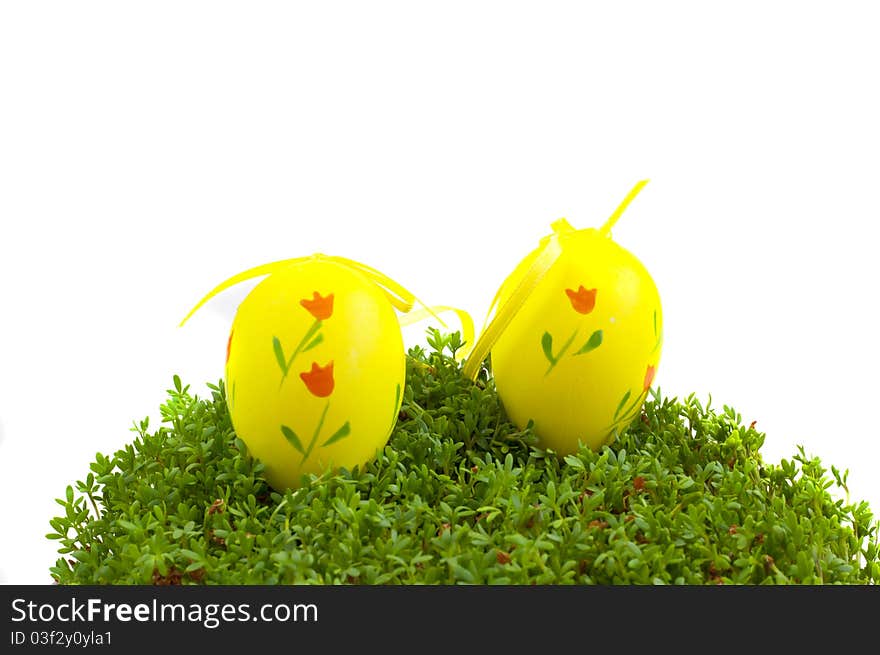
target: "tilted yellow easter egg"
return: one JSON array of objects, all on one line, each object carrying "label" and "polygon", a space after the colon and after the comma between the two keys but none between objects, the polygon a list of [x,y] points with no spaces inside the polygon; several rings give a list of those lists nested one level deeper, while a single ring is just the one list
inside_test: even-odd
[{"label": "tilted yellow easter egg", "polygon": [[405,380],[405,353],[401,328],[387,289],[377,285],[377,272],[349,260],[319,255],[251,269],[214,290],[208,297],[233,284],[266,271],[271,273],[246,296],[237,309],[229,338],[225,374],[227,400],[234,429],[255,457],[265,465],[265,478],[276,490],[299,487],[304,476],[342,467],[349,469],[367,463],[387,442],[400,410]]},{"label": "tilted yellow easter egg", "polygon": [[[542,445],[564,455],[577,451],[580,441],[594,450],[616,438],[639,413],[657,371],[662,347],[662,314],[659,293],[649,273],[635,256],[611,240],[608,230],[631,196],[603,228],[576,230],[563,220],[553,223],[554,232],[520,263],[498,291],[496,319],[503,323],[486,329],[496,332],[491,337],[491,368],[498,394],[510,419],[522,429],[531,421]],[[464,372],[473,374],[476,362],[469,361]],[[478,357],[481,346],[479,340],[474,350]]]}]

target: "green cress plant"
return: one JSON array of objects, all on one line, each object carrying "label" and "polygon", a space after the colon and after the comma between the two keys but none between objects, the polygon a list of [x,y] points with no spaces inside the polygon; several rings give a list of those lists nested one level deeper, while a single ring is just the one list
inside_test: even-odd
[{"label": "green cress plant", "polygon": [[397,425],[384,451],[364,468],[311,478],[297,491],[273,492],[230,423],[223,384],[209,385],[211,399],[194,397],[176,375],[161,410],[163,426],[151,433],[147,418],[135,424],[136,438],[110,457],[98,453],[85,480],[68,487],[60,503],[64,513],[50,521],[61,556],[49,572],[59,584],[682,584],[875,584],[880,580],[879,527],[866,502],[850,502],[845,475],[802,450],[774,465],[763,461],[759,452],[765,436],[728,406],[717,412],[691,395],[683,400],[665,398],[654,388],[640,416],[620,439],[596,452],[586,448],[564,458],[537,448],[531,428],[519,432],[507,420],[485,367],[474,384],[464,378],[453,354],[461,347],[460,336],[430,329],[427,342],[432,350],[410,349],[405,394]]}]

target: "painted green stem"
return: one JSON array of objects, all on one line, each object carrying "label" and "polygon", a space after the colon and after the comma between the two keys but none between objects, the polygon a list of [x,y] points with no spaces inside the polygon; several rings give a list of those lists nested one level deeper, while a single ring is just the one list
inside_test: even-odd
[{"label": "painted green stem", "polygon": [[328,401],[322,413],[315,430],[312,438],[303,456],[301,463],[301,465],[304,463],[310,454],[316,442],[324,422],[329,408],[330,402]]},{"label": "painted green stem", "polygon": [[570,347],[577,335],[578,331],[577,328],[571,336],[563,345],[560,350],[550,361],[550,365],[545,373],[545,376],[549,374],[561,359]]},{"label": "painted green stem", "polygon": [[283,385],[296,357],[302,352],[307,349],[307,343],[310,347],[317,344],[320,339],[320,334],[316,340],[309,345],[309,341],[321,327],[322,323],[321,319],[316,319],[307,331],[288,360],[282,375],[281,381],[279,385],[279,389]]}]

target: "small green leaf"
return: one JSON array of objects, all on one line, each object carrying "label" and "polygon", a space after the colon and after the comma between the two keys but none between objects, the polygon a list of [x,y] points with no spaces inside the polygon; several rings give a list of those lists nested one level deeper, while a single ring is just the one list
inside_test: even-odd
[{"label": "small green leaf", "polygon": [[287,376],[288,369],[282,346],[280,341],[277,336],[273,336],[273,347],[275,356],[278,363],[281,369],[283,375]]},{"label": "small green leaf", "polygon": [[305,352],[313,348],[322,343],[323,339],[323,334],[318,334],[309,344],[305,346],[301,352]]},{"label": "small green leaf", "polygon": [[629,399],[631,394],[631,390],[628,390],[620,402],[614,414],[614,420],[616,420],[626,403]]},{"label": "small green leaf", "polygon": [[595,349],[601,345],[603,341],[603,330],[595,330],[593,333],[581,349],[576,352],[575,355],[579,355],[587,353]]},{"label": "small green leaf", "polygon": [[553,357],[552,350],[552,336],[549,332],[545,332],[542,337],[541,345],[545,356],[551,364],[555,364],[557,360]]},{"label": "small green leaf", "polygon": [[297,435],[288,427],[282,424],[281,429],[284,436],[291,445],[299,452],[304,454],[304,450],[300,441]]},{"label": "small green leaf", "polygon": [[336,442],[344,438],[350,434],[350,424],[347,420],[344,425],[338,429],[335,433],[324,442],[322,444],[322,448]]}]

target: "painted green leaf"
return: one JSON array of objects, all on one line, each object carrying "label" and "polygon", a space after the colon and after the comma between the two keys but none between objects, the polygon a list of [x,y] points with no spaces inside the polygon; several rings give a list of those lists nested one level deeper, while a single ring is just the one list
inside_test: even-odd
[{"label": "painted green leaf", "polygon": [[549,332],[545,332],[542,337],[541,345],[545,356],[551,364],[555,364],[557,360],[553,357],[552,350],[552,336]]},{"label": "painted green leaf", "polygon": [[283,374],[283,375],[287,375],[288,369],[282,346],[280,341],[277,336],[273,336],[273,347],[275,356]]},{"label": "painted green leaf", "polygon": [[304,455],[304,451],[302,445],[297,435],[288,427],[282,424],[281,429],[284,436],[291,445],[298,451]]},{"label": "painted green leaf", "polygon": [[310,327],[305,334],[301,342],[300,347],[314,335],[320,329],[322,325],[322,320],[316,319],[314,323]]},{"label": "painted green leaf", "polygon": [[335,433],[324,442],[323,441],[322,447],[327,446],[340,440],[344,438],[350,434],[350,424],[347,420],[344,425],[338,429]]},{"label": "painted green leaf", "polygon": [[603,341],[603,330],[595,330],[593,333],[581,349],[576,352],[575,355],[579,355],[587,353],[595,349],[601,345]]},{"label": "painted green leaf", "polygon": [[323,339],[323,334],[318,334],[308,345],[303,348],[302,352],[305,352],[313,348],[322,343]]},{"label": "painted green leaf", "polygon": [[652,354],[657,351],[657,349],[661,346],[663,339],[662,329],[661,332],[657,339],[656,343],[651,352],[651,354]]},{"label": "painted green leaf", "polygon": [[655,309],[653,313],[653,321],[654,335],[656,336],[658,335],[657,324],[657,310]]},{"label": "painted green leaf", "polygon": [[632,391],[628,390],[620,402],[614,414],[614,420],[616,420],[629,398],[630,398],[631,392]]},{"label": "painted green leaf", "polygon": [[399,414],[399,405],[401,389],[399,382],[396,386],[394,406],[394,412],[392,418],[392,429],[396,422]]}]

